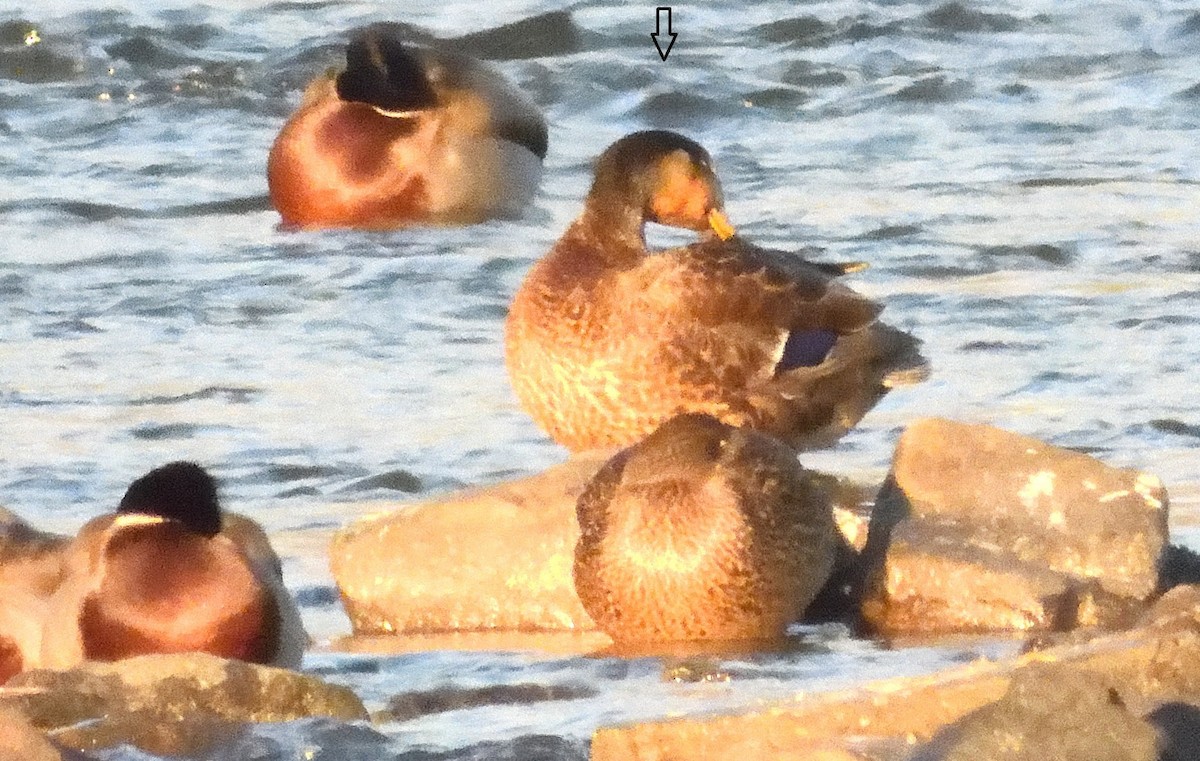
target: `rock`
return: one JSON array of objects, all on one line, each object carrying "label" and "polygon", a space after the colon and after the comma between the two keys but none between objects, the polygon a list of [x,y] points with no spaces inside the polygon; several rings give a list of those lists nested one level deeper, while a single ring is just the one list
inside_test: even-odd
[{"label": "rock", "polygon": [[912,425],[900,439],[889,478],[878,498],[863,556],[864,578],[863,617],[878,632],[1069,628],[1079,625],[1109,625],[1127,620],[1135,602],[1144,601],[1156,592],[1167,539],[1167,496],[1158,478],[1133,470],[1111,468],[1090,457],[987,426],[927,418]]},{"label": "rock", "polygon": [[998,629],[1069,628],[1065,622],[1075,620],[1078,606],[1076,590],[1067,578],[1042,566],[1017,560],[997,546],[981,546],[973,542],[970,529],[951,522],[902,520],[893,528],[882,585],[887,597],[872,596],[864,601],[864,616],[877,627],[889,631],[964,631]]},{"label": "rock", "polygon": [[17,710],[0,705],[0,761],[81,761],[89,757],[70,751],[65,751],[53,744]]},{"label": "rock", "polygon": [[402,722],[441,712],[454,711],[484,706],[511,705],[532,707],[541,702],[574,700],[596,697],[599,693],[595,688],[579,684],[554,684],[521,683],[468,688],[445,686],[434,690],[407,692],[392,696],[384,709],[374,714],[372,718],[377,722]]},{"label": "rock", "polygon": [[[1100,671],[1069,664],[1037,662],[1017,669],[1004,697],[967,715],[938,732],[930,742],[911,757],[910,761],[954,761],[983,758],[1004,758],[1012,761],[1052,759],[1066,761],[1099,759],[1163,761],[1194,758],[1200,743],[1200,668],[1186,660],[1195,655],[1196,631],[1200,629],[1200,586],[1180,586],[1164,595],[1143,618],[1143,633],[1161,639],[1165,648],[1146,670],[1134,672],[1126,668],[1108,668]],[[1158,683],[1159,674],[1169,674],[1165,684]],[[1187,642],[1185,653],[1179,650],[1180,644]]]},{"label": "rock", "polygon": [[246,722],[281,722],[316,716],[359,721],[369,716],[359,699],[349,689],[325,683],[313,677],[286,670],[227,660],[204,654],[140,656],[112,663],[88,663],[66,671],[35,670],[19,674],[6,687],[17,688],[1,702],[19,709],[37,728],[58,730],[55,739],[74,748],[89,749],[129,743],[159,755],[192,755],[236,733]]},{"label": "rock", "polygon": [[968,761],[1003,758],[1007,761],[1093,761],[1100,758],[1109,761],[1158,761],[1157,734],[1151,723],[1131,713],[1110,680],[1099,674],[1059,664],[1032,664],[1017,671],[1004,696],[941,730],[927,745],[912,756],[911,761]]},{"label": "rock", "polygon": [[579,457],[533,477],[452,495],[440,500],[403,507],[391,513],[363,519],[337,533],[331,545],[331,566],[355,633],[447,631],[477,629],[594,629],[575,592],[572,576],[574,548],[579,532],[574,513],[576,497],[606,458]]},{"label": "rock", "polygon": [[[788,761],[847,757],[835,755],[838,751],[861,757],[896,759],[906,758],[913,744],[930,741],[941,728],[1008,694],[1023,668],[1040,663],[1058,663],[1066,670],[1054,676],[1065,693],[1078,683],[1088,683],[1089,695],[1079,698],[1081,707],[1094,706],[1113,689],[1129,712],[1119,719],[1144,737],[1143,717],[1163,735],[1161,760],[1194,758],[1193,733],[1200,725],[1196,704],[1200,697],[1200,586],[1174,589],[1149,612],[1143,625],[1133,630],[1093,637],[1085,643],[1050,648],[998,663],[982,661],[926,676],[886,680],[847,691],[803,696],[734,715],[673,719],[599,729],[592,738],[592,761],[646,761],[673,758],[702,758],[711,761],[763,758]],[[1025,690],[1026,702],[1040,690],[1060,708],[1070,705],[1071,695],[1054,696],[1054,681]],[[972,758],[1022,758],[998,753],[983,753]],[[1046,752],[1035,757],[1047,759],[1070,758]],[[1094,679],[1100,680],[1106,690],[1096,693]],[[1122,758],[1101,753],[1090,758]]]},{"label": "rock", "polygon": [[1114,628],[1131,623],[1144,608],[1144,603],[1108,594],[1095,582],[1078,579],[1023,559],[994,544],[978,541],[971,528],[938,519],[918,520],[901,520],[892,531],[881,587],[887,594],[870,594],[862,603],[863,616],[876,629],[891,632],[971,632],[1001,630],[1033,630],[1068,631],[1081,626]]},{"label": "rock", "polygon": [[1187,629],[1200,627],[1200,584],[1193,583],[1174,587],[1161,596],[1144,615],[1139,623],[1143,626],[1164,629]]},{"label": "rock", "polygon": [[[335,534],[331,548],[331,568],[356,635],[389,634],[419,634],[489,630],[561,631],[595,631],[595,625],[578,600],[572,576],[574,549],[579,534],[574,505],[584,486],[607,459],[608,453],[589,453],[529,477],[452,494],[361,519]],[[862,488],[818,474],[830,487],[844,530],[855,531],[859,525],[853,514],[862,498]],[[822,619],[846,618],[846,596],[840,588],[820,598],[829,604],[822,611]],[[856,553],[847,544],[843,565],[856,560]],[[838,575],[833,583],[845,586],[845,575]]]}]

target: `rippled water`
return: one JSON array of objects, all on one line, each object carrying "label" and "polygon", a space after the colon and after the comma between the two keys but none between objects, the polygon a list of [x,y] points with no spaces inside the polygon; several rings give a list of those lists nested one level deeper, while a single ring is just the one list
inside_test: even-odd
[{"label": "rippled water", "polygon": [[[664,64],[652,46],[653,7],[581,1],[523,32],[490,32],[503,24],[559,8],[548,2],[440,3],[395,19],[396,5],[322,2],[192,4],[42,0],[0,13],[0,501],[46,528],[69,530],[116,503],[129,480],[167,459],[195,458],[222,478],[228,504],[263,520],[285,557],[288,579],[321,643],[346,632],[324,556],[335,527],[380,505],[535,471],[564,457],[517,409],[503,370],[499,337],[507,302],[526,269],[577,214],[595,153],[622,133],[649,126],[682,129],[715,155],[733,221],[750,239],[830,259],[871,261],[853,285],[887,303],[887,319],[923,337],[936,374],[927,384],[890,395],[838,448],[805,457],[807,464],[867,481],[883,477],[897,432],[916,416],[935,414],[990,422],[1158,473],[1171,490],[1176,536],[1200,548],[1200,424],[1194,372],[1200,364],[1200,245],[1197,241],[1200,16],[1185,3],[992,2],[985,12],[934,2],[725,2],[674,6],[675,48]],[[309,78],[336,59],[347,28],[390,18],[444,38],[464,35],[461,49],[490,57],[544,108],[552,128],[544,189],[524,218],[459,229],[300,233],[281,231],[265,197],[266,150]],[[551,700],[474,696],[482,705],[387,721],[353,734],[317,723],[269,729],[238,741],[240,756],[271,758],[322,745],[339,758],[576,758],[597,723],[677,712],[701,712],[880,676],[931,669],[978,651],[952,647],[897,653],[826,631],[809,631],[793,651],[719,663],[729,681],[665,682],[659,661],[533,653],[433,652],[389,657],[316,652],[308,665],[356,688],[376,710],[398,693],[526,683],[580,688]]]}]

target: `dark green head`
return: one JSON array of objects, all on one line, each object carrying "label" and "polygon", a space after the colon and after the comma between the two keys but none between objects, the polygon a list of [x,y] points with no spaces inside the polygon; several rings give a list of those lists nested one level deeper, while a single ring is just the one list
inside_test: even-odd
[{"label": "dark green head", "polygon": [[211,538],[220,532],[222,521],[216,483],[210,474],[195,463],[178,461],[157,468],[131,483],[118,507],[118,513],[155,515],[176,521],[194,533]]},{"label": "dark green head", "polygon": [[422,61],[417,53],[384,28],[370,27],[356,35],[348,45],[346,53],[347,67],[336,77],[335,88],[341,100],[366,104],[385,114],[396,115],[433,108],[438,104],[437,96],[429,79]]}]

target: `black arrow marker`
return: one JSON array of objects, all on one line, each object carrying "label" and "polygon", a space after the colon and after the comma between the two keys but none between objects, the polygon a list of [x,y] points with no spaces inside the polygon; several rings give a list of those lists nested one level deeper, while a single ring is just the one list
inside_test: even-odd
[{"label": "black arrow marker", "polygon": [[[656,7],[656,32],[650,35],[654,42],[662,60],[666,60],[678,35],[671,30],[671,17],[672,11],[671,7]],[[667,33],[671,39],[664,50],[660,44],[658,39],[661,29],[664,10],[667,23]]]}]

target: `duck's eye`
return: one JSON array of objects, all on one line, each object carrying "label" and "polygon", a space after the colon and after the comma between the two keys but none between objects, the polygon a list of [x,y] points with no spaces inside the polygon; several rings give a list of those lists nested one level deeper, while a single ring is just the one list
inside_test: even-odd
[{"label": "duck's eye", "polygon": [[725,438],[708,441],[706,454],[710,460],[715,460],[719,459],[728,442]]}]

